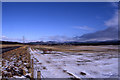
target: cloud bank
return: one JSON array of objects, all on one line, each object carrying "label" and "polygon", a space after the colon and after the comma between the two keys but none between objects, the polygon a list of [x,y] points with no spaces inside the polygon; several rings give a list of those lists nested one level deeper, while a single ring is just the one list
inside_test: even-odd
[{"label": "cloud bank", "polygon": [[108,19],[110,20],[105,21],[105,23],[104,23],[108,28],[104,30],[93,32],[95,33],[91,33],[85,34],[79,37],[77,37],[74,39],[81,42],[82,41],[99,41],[112,40],[118,40],[118,11],[116,11],[112,18]]},{"label": "cloud bank", "polygon": [[107,21],[105,21],[105,25],[109,27],[118,27],[118,11],[116,11],[113,17]]},{"label": "cloud bank", "polygon": [[55,41],[61,42],[68,41],[73,41],[73,38],[72,38],[65,36],[55,35],[57,36],[50,36],[49,39]]}]

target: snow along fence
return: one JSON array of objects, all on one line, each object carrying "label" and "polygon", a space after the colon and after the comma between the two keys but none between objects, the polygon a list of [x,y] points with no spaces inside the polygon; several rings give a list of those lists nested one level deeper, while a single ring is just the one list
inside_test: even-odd
[{"label": "snow along fence", "polygon": [[36,62],[38,62],[34,56],[35,53],[34,50],[33,51],[30,47],[29,50],[29,51],[31,55],[31,67],[32,71],[31,69],[32,73],[32,78],[36,78],[40,80],[42,79],[40,78],[44,78],[43,75],[42,75],[40,70],[38,66],[37,67],[38,63]]}]

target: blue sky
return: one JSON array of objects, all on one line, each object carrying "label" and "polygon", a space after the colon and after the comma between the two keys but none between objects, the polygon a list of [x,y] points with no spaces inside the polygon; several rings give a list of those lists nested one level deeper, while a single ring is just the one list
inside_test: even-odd
[{"label": "blue sky", "polygon": [[63,2],[59,3],[53,2],[44,2],[46,3],[40,2],[7,2],[3,2],[2,5],[2,34],[4,37],[5,38],[16,39],[21,40],[24,35],[26,39],[31,41],[34,40],[52,40],[59,37],[67,37],[67,39],[70,37],[80,36],[84,34],[96,32],[97,31],[106,29],[108,26],[105,25],[105,21],[108,21],[114,15],[116,8],[114,4],[115,3],[101,2],[103,3],[97,2],[78,2],[80,3],[72,2]]}]

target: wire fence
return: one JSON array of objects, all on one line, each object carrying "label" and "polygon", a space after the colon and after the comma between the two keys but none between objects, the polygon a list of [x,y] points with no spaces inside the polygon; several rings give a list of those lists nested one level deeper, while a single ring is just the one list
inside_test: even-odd
[{"label": "wire fence", "polygon": [[45,78],[41,73],[41,76],[42,80],[45,80]]},{"label": "wire fence", "polygon": [[[35,58],[33,57],[34,60],[33,61],[34,61],[34,69],[37,72],[40,71],[40,73],[41,75],[40,76],[42,80],[45,80],[45,78],[41,72],[41,69],[37,62],[36,62]],[[36,75],[37,75],[37,74]],[[37,76],[36,77],[37,77]]]}]

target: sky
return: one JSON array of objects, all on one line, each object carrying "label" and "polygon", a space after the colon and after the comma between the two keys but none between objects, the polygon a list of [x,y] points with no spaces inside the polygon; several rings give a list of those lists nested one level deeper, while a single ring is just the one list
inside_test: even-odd
[{"label": "sky", "polygon": [[[22,41],[23,36],[24,36],[26,41],[39,41],[44,40],[42,41],[56,40],[60,41],[73,40],[73,36],[74,37],[82,38],[80,37],[83,36],[87,34],[96,33],[96,32],[108,29],[110,27],[117,26],[117,21],[116,17],[118,8],[116,3],[102,2],[3,2],[2,5],[2,38],[3,40],[18,41]],[[85,39],[81,39],[79,40],[83,40]],[[93,35],[88,35],[91,36]]]}]

